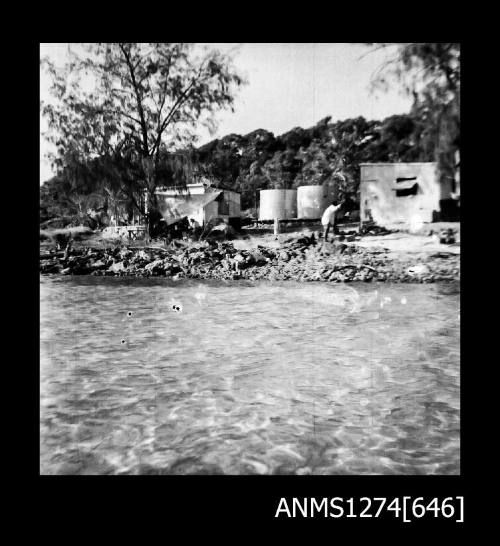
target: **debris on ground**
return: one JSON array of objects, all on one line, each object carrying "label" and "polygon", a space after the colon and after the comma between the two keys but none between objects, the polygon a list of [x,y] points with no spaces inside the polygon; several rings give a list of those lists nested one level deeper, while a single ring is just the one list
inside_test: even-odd
[{"label": "debris on ground", "polygon": [[235,248],[233,241],[206,240],[161,248],[152,246],[141,247],[124,245],[110,248],[70,247],[65,251],[45,251],[40,257],[40,272],[47,274],[160,277],[201,279],[292,280],[304,282],[315,281],[338,282],[365,281],[398,282],[429,282],[458,280],[460,275],[460,256],[456,254],[436,254],[426,257],[425,263],[415,263],[413,258],[391,254],[381,247],[364,247],[347,238],[323,244],[314,234],[310,235],[299,234],[289,237],[277,246],[258,245],[254,248]]}]

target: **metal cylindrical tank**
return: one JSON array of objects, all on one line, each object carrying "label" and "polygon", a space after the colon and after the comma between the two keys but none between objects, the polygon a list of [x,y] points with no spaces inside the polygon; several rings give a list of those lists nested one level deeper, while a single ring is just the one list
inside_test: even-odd
[{"label": "metal cylindrical tank", "polygon": [[297,191],[297,203],[298,219],[319,219],[328,205],[329,200],[333,197],[330,188],[326,184],[324,185],[300,186]]},{"label": "metal cylindrical tank", "polygon": [[297,218],[307,218],[314,219],[321,218],[321,216],[326,207],[327,196],[323,186],[300,186],[297,190]]},{"label": "metal cylindrical tank", "polygon": [[259,220],[272,220],[276,218],[283,220],[291,219],[297,217],[297,190],[285,189],[272,189],[270,190],[260,190],[260,203]]}]

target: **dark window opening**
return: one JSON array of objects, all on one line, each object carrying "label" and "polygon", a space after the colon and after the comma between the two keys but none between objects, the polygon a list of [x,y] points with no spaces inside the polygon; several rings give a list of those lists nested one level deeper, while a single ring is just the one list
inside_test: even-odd
[{"label": "dark window opening", "polygon": [[417,177],[415,176],[413,177],[400,177],[396,178],[396,182],[399,183],[408,181],[412,181],[417,180]]},{"label": "dark window opening", "polygon": [[392,189],[394,189],[396,193],[396,197],[402,197],[414,195],[418,194],[418,189],[417,176],[411,177],[400,177],[396,178],[396,187]]},{"label": "dark window opening", "polygon": [[418,185],[416,182],[415,184],[408,188],[396,189],[396,197],[402,197],[414,195],[417,195],[418,191]]}]

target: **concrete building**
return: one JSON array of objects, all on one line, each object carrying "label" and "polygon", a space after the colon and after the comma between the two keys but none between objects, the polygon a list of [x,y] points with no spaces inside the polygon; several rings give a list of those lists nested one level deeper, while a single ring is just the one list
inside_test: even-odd
[{"label": "concrete building", "polygon": [[201,182],[186,185],[186,187],[173,187],[159,188],[155,191],[161,212],[166,222],[170,224],[186,216],[190,219],[194,219],[202,226],[212,218],[220,218],[230,224],[236,224],[241,220],[240,193],[230,190],[214,188],[205,183]]},{"label": "concrete building", "polygon": [[443,200],[450,200],[452,196],[452,181],[444,183],[440,181],[437,164],[433,162],[424,163],[366,163],[360,164],[360,211],[361,221],[372,221],[382,226],[398,225],[402,224],[406,227],[418,226],[424,223],[439,220]]}]

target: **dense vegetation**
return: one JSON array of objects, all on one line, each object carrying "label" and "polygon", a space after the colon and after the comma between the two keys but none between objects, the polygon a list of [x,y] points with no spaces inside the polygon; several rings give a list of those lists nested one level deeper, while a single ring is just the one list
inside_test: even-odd
[{"label": "dense vegetation", "polygon": [[236,189],[242,193],[242,208],[250,208],[258,205],[258,190],[272,188],[296,188],[302,185],[315,185],[334,181],[342,198],[358,201],[359,177],[359,164],[363,162],[391,161],[433,161],[433,150],[424,140],[422,124],[410,115],[394,115],[382,121],[368,121],[361,117],[332,123],[329,118],[323,119],[313,127],[305,129],[298,127],[284,134],[276,136],[266,130],[260,129],[244,136],[233,134],[207,144],[196,151],[200,171],[217,180],[225,187]]},{"label": "dense vegetation", "polygon": [[134,211],[144,213],[143,190],[152,190],[159,185],[185,184],[200,176],[210,179],[214,185],[241,191],[243,209],[257,208],[260,189],[285,188],[334,182],[341,198],[347,198],[354,208],[359,201],[359,164],[363,162],[438,161],[442,177],[454,177],[460,138],[460,46],[455,43],[416,44],[398,44],[396,57],[383,66],[374,79],[374,86],[380,87],[397,80],[413,98],[413,107],[408,114],[391,116],[381,121],[367,120],[362,117],[333,122],[328,117],[309,128],[296,128],[277,136],[262,128],[244,136],[231,134],[194,149],[191,133],[198,123],[212,124],[214,110],[232,106],[235,89],[243,83],[226,58],[213,51],[200,65],[191,60],[190,51],[181,44],[150,44],[151,51],[143,52],[139,44],[97,44],[89,60],[76,60],[67,70],[91,70],[102,84],[99,95],[80,95],[77,79],[70,88],[53,66],[54,94],[59,100],[58,106],[45,106],[54,141],[58,146],[57,165],[60,173],[41,187],[41,221],[60,216],[98,224],[100,216],[118,203],[129,219]]},{"label": "dense vegetation", "polygon": [[[193,176],[202,175],[213,181],[214,185],[240,191],[243,209],[258,207],[259,190],[273,188],[296,188],[301,185],[315,185],[331,181],[337,184],[340,196],[354,203],[358,202],[360,162],[434,161],[435,148],[426,139],[425,124],[417,117],[410,115],[395,115],[380,121],[368,121],[361,117],[332,123],[328,117],[307,130],[297,127],[284,134],[276,136],[262,128],[244,136],[232,134],[210,142],[198,148],[174,155],[166,154],[162,162],[163,184],[188,183]],[[77,176],[53,178],[42,187],[42,199],[47,217],[55,213],[85,215],[87,208],[107,208],[116,198],[132,212],[134,205],[134,194],[126,190],[134,187],[132,173],[123,165],[117,164],[117,177],[109,177],[97,160],[90,165],[81,167]],[[113,190],[112,179],[122,181]]]},{"label": "dense vegetation", "polygon": [[41,216],[50,215],[54,206],[62,213],[83,215],[87,205],[99,203],[105,211],[111,202],[125,204],[127,211],[132,207],[138,212],[145,213],[144,195],[150,201],[149,211],[155,208],[155,187],[169,181],[188,165],[183,154],[173,153],[191,145],[200,125],[214,130],[216,126],[215,116],[218,111],[233,107],[235,93],[244,82],[232,65],[231,58],[216,50],[197,51],[192,43],[94,43],[69,49],[67,62],[59,67],[45,57],[40,63],[51,79],[50,100],[42,102],[41,109],[48,125],[45,137],[56,148],[50,159],[59,174],[43,192]]}]

